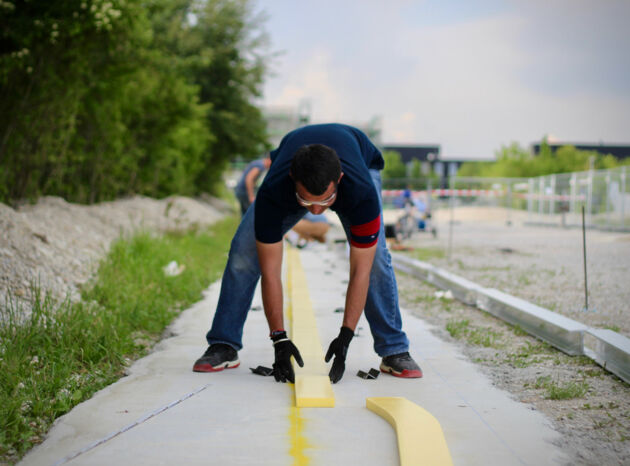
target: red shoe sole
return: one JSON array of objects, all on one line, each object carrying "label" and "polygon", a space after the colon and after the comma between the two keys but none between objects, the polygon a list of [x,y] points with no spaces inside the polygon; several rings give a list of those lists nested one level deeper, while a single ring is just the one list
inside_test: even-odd
[{"label": "red shoe sole", "polygon": [[239,367],[240,363],[240,362],[233,366],[227,366],[215,368],[209,364],[200,364],[193,366],[193,371],[196,372],[217,372],[222,371],[225,369],[230,369]]},{"label": "red shoe sole", "polygon": [[405,370],[400,373],[390,370],[388,371],[381,369],[381,372],[390,374],[396,377],[403,378],[422,378],[423,374],[421,370]]}]

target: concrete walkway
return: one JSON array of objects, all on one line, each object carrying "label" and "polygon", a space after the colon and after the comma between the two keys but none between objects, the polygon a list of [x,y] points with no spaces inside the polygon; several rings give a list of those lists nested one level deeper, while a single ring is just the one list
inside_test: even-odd
[{"label": "concrete walkway", "polygon": [[[218,297],[219,284],[213,284],[206,293],[205,299],[183,313],[173,325],[174,336],[161,342],[152,354],[133,364],[130,375],[103,390],[58,420],[45,442],[29,453],[21,464],[26,465],[70,464],[75,465],[278,465],[301,464],[330,465],[399,465],[397,441],[392,426],[366,408],[366,397],[404,397],[430,412],[441,424],[454,464],[459,465],[531,465],[564,464],[569,460],[552,442],[558,437],[542,414],[494,387],[488,379],[460,354],[456,347],[433,336],[427,324],[403,310],[404,327],[411,341],[410,351],[423,369],[423,379],[402,380],[382,373],[376,380],[365,380],[356,376],[357,371],[378,368],[380,360],[374,352],[367,322],[362,318],[349,351],[344,378],[334,386],[335,408],[294,408],[292,385],[276,383],[273,377],[254,376],[248,368],[260,365],[272,366],[273,352],[263,311],[252,309],[245,327],[244,348],[239,354],[242,363],[239,368],[211,374],[192,373],[192,364],[206,349],[205,338]],[[338,333],[342,315],[333,311],[344,306],[348,263],[326,245],[313,244],[301,251],[300,257],[309,285],[309,291],[324,351]],[[258,291],[253,305],[261,307]]]}]

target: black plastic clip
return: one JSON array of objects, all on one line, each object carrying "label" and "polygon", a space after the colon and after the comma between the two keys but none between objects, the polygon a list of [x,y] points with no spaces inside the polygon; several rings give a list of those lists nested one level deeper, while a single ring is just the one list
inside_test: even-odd
[{"label": "black plastic clip", "polygon": [[374,369],[370,369],[367,373],[361,370],[358,371],[357,376],[364,379],[369,380],[378,378],[378,377],[380,373],[378,370]]},{"label": "black plastic clip", "polygon": [[263,376],[270,376],[274,373],[272,368],[265,367],[263,366],[259,366],[255,368],[250,368],[251,371],[255,374]]}]

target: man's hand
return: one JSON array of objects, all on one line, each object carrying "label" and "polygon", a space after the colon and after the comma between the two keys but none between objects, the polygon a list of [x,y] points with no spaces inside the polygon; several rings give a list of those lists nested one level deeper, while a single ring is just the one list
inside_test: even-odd
[{"label": "man's hand", "polygon": [[294,383],[295,381],[294,371],[290,359],[292,355],[300,367],[305,366],[298,349],[287,336],[285,331],[281,332],[274,332],[274,334],[271,338],[273,342],[275,354],[275,361],[273,365],[273,373],[274,377],[277,382],[289,382]]},{"label": "man's hand", "polygon": [[354,335],[354,331],[347,327],[341,327],[339,336],[332,341],[325,357],[325,362],[329,362],[333,355],[335,356],[331,369],[329,373],[329,377],[332,383],[337,383],[343,376],[345,369],[345,361],[349,345]]}]

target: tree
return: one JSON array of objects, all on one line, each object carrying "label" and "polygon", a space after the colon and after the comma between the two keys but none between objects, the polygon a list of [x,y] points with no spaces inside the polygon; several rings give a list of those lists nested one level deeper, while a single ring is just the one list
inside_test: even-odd
[{"label": "tree", "polygon": [[[200,86],[200,102],[209,104],[208,123],[215,136],[203,160],[204,167],[197,178],[197,188],[209,191],[218,180],[223,168],[230,159],[239,156],[245,159],[252,159],[270,148],[266,135],[266,123],[261,112],[254,104],[254,99],[261,95],[261,88],[266,69],[268,37],[261,27],[264,17],[252,17],[251,7],[247,0],[210,0],[193,10],[197,18],[197,25],[190,30],[188,53],[209,58],[195,63],[188,69],[194,82]],[[209,48],[207,54],[201,51],[205,47]]]},{"label": "tree", "polygon": [[212,191],[226,161],[235,154],[251,158],[266,149],[264,118],[253,102],[258,95],[266,67],[263,51],[265,44],[261,18],[252,18],[248,0],[20,0],[0,2],[0,153],[0,201],[37,197],[42,194],[56,194],[75,201],[93,202],[133,193],[160,196]]},{"label": "tree", "polygon": [[465,162],[458,171],[458,176],[501,177],[533,177],[559,173],[563,173],[588,170],[593,162],[593,168],[613,168],[630,162],[630,161],[619,161],[609,154],[605,156],[594,151],[583,151],[569,145],[561,147],[553,152],[545,139],[542,140],[540,153],[535,156],[515,143],[508,146],[503,146],[497,153],[497,158],[495,162]]},{"label": "tree", "polygon": [[385,164],[382,174],[383,179],[405,178],[407,174],[405,165],[402,161],[400,153],[395,151],[384,151],[383,156]]}]

